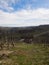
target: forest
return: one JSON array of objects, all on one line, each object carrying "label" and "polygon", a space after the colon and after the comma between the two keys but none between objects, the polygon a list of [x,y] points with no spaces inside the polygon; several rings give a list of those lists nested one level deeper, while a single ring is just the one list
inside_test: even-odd
[{"label": "forest", "polygon": [[15,45],[13,44],[20,42],[24,42],[29,44],[33,43],[35,43],[33,44],[38,43],[42,44],[40,43],[44,44],[43,43],[45,44],[49,44],[49,25],[39,25],[41,26],[37,26],[25,27],[0,27],[0,47],[3,48],[1,47],[5,45],[3,44],[7,44],[8,47],[10,43],[11,44],[12,44],[13,47]]}]

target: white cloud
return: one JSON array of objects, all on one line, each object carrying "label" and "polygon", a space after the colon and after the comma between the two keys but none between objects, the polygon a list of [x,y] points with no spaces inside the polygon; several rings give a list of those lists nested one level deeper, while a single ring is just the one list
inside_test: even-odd
[{"label": "white cloud", "polygon": [[13,2],[13,4],[19,3],[17,2],[21,0],[0,0],[0,8],[3,9],[8,10],[6,11],[10,12],[14,11],[14,8],[11,6]]},{"label": "white cloud", "polygon": [[15,12],[10,13],[4,12],[1,10],[0,11],[0,26],[5,26],[3,25],[8,26],[28,26],[32,25],[30,26],[34,25],[47,24],[49,24],[49,9],[45,9],[41,8],[40,9],[32,10],[22,10]]},{"label": "white cloud", "polygon": [[[19,4],[21,1],[22,3],[22,0],[4,0],[0,0],[0,8],[9,12],[13,12],[15,8],[11,5],[14,5]],[[25,2],[26,1],[26,4],[25,4],[24,8],[27,9],[31,9],[32,5],[28,3],[30,2],[30,0],[26,0],[28,1],[24,0],[23,1]],[[36,2],[38,0],[31,0],[32,2]],[[21,5],[19,5],[19,6],[20,6]],[[22,4],[22,6],[23,6],[23,5]]]}]

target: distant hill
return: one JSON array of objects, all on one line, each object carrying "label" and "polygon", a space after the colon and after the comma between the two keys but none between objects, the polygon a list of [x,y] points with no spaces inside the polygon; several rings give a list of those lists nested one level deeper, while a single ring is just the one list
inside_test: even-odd
[{"label": "distant hill", "polygon": [[[45,43],[46,42],[47,43],[48,42],[49,44],[49,39],[48,41],[49,37],[49,25],[39,25],[41,26],[37,26],[23,27],[0,27],[0,43],[1,41],[6,42],[12,42],[10,41],[16,42],[21,40],[24,39],[24,41],[29,41],[30,43],[30,40],[38,42],[36,41],[39,40],[38,43],[39,41]],[[44,41],[43,42],[43,40],[44,40]]]}]

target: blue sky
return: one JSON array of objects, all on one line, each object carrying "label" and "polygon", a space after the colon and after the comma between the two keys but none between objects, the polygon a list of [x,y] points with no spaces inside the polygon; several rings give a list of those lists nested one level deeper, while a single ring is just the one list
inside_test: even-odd
[{"label": "blue sky", "polygon": [[49,0],[0,0],[0,26],[11,26],[15,27],[26,26],[34,26],[38,25],[49,24]]}]

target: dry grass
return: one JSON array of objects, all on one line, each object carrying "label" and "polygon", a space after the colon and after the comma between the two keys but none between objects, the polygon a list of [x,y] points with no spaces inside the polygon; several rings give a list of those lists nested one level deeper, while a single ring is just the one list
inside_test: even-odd
[{"label": "dry grass", "polygon": [[[49,65],[49,46],[45,46],[45,48],[43,44],[38,45],[40,44],[16,44],[15,47],[11,48],[10,49],[5,51],[4,49],[4,53],[8,54],[9,57],[3,58],[0,59],[0,65]],[[0,50],[0,55],[2,51],[3,54],[3,49],[1,52]]]}]

